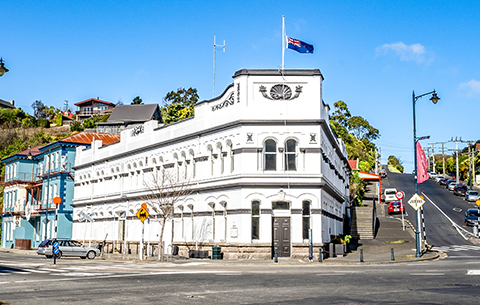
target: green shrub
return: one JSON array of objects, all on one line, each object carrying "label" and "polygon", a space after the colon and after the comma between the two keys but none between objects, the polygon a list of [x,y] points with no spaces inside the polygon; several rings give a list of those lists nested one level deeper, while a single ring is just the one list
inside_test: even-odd
[{"label": "green shrub", "polygon": [[40,118],[39,118],[37,122],[37,126],[40,127],[46,128],[50,128],[50,123],[48,119]]},{"label": "green shrub", "polygon": [[81,122],[77,121],[76,121],[70,124],[70,131],[74,132],[77,131],[79,132],[84,130],[84,127],[83,127]]}]

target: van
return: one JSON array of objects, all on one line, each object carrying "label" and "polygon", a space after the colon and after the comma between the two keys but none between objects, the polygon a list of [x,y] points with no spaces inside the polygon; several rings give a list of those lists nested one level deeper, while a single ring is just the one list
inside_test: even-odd
[{"label": "van", "polygon": [[397,191],[396,188],[388,188],[384,190],[384,200],[386,203],[389,202],[397,200],[396,196],[395,195]]}]

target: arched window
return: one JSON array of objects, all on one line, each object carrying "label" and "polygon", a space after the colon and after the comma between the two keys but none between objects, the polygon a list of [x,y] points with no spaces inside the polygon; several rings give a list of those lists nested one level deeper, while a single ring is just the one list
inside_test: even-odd
[{"label": "arched window", "polygon": [[276,148],[277,146],[275,141],[270,139],[265,141],[263,150],[264,152],[264,169],[265,171],[272,170],[276,170]]},{"label": "arched window", "polygon": [[303,239],[309,239],[310,219],[310,202],[308,201],[304,201],[302,202],[303,206],[302,213],[303,235]]},{"label": "arched window", "polygon": [[287,141],[285,147],[285,170],[290,171],[296,171],[297,169],[297,146],[298,146],[296,141],[292,139],[288,140]]},{"label": "arched window", "polygon": [[260,210],[260,202],[258,201],[253,201],[252,204],[252,240],[258,240],[259,238],[259,230]]}]

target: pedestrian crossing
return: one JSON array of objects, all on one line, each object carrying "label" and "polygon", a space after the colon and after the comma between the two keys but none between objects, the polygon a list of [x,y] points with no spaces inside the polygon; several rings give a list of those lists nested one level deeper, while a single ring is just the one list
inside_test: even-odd
[{"label": "pedestrian crossing", "polygon": [[450,252],[469,251],[473,250],[476,251],[480,251],[480,246],[470,245],[453,245],[449,246],[443,246],[437,247],[435,246],[430,249],[434,251]]},{"label": "pedestrian crossing", "polygon": [[132,266],[119,265],[101,266],[103,267],[89,265],[87,266],[58,266],[53,267],[50,265],[46,266],[44,265],[16,264],[4,262],[0,262],[0,277],[17,274],[26,275],[30,274],[75,277],[82,277],[103,276],[117,273],[136,272]]}]

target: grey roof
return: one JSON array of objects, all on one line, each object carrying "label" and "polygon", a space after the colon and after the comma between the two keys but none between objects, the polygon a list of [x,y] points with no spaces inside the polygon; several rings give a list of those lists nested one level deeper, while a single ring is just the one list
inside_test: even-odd
[{"label": "grey roof", "polygon": [[15,108],[14,104],[13,106],[12,103],[5,101],[1,99],[0,100],[0,108],[13,108],[11,109]]},{"label": "grey roof", "polygon": [[154,119],[159,120],[157,121],[162,122],[160,111],[158,104],[147,104],[145,105],[117,105],[113,110],[107,122],[145,122]]}]

